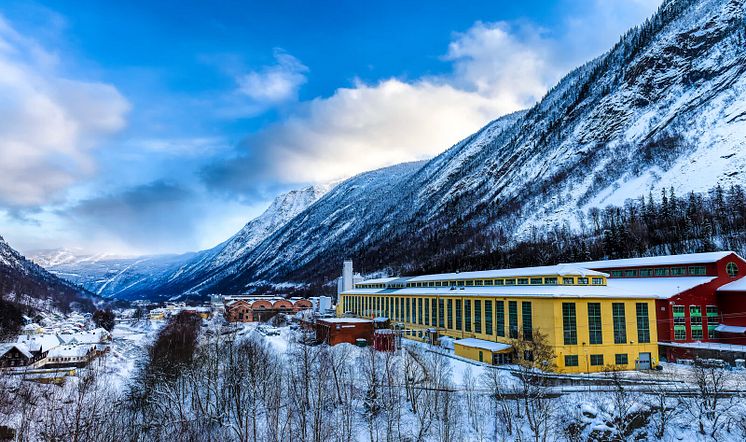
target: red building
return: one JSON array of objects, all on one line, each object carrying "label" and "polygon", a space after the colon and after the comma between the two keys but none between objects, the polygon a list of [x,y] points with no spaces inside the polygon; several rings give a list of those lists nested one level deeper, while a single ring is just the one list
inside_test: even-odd
[{"label": "red building", "polygon": [[318,318],[315,323],[316,333],[316,341],[334,345],[341,343],[346,343],[355,344],[358,339],[364,339],[369,345],[373,338],[374,326],[372,320],[357,318]]},{"label": "red building", "polygon": [[734,252],[717,252],[589,262],[577,264],[609,274],[608,285],[624,289],[648,290],[659,298],[656,302],[657,329],[661,357],[671,361],[683,358],[712,357],[731,360],[746,357],[746,279],[741,279],[746,273],[746,261]]},{"label": "red building", "polygon": [[256,297],[235,297],[226,300],[225,307],[225,318],[230,322],[248,322],[265,321],[279,313],[296,313],[300,311],[312,308],[312,302],[306,299],[298,298],[287,299],[280,297],[258,296]]}]

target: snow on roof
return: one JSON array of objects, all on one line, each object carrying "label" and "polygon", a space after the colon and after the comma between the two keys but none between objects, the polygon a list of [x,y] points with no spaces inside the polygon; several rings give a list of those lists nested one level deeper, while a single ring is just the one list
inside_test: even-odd
[{"label": "snow on roof", "polygon": [[658,344],[663,346],[683,348],[701,349],[725,351],[746,352],[746,345],[740,345],[728,344],[713,342],[693,342],[685,343],[663,342],[659,342]]},{"label": "snow on roof", "polygon": [[51,350],[48,355],[49,358],[64,357],[82,357],[87,355],[93,347],[89,345],[66,345],[57,347]]},{"label": "snow on roof", "polygon": [[339,324],[348,323],[372,323],[372,320],[360,318],[322,318],[317,320],[320,322],[323,322]]},{"label": "snow on roof", "polygon": [[669,298],[687,290],[712,281],[716,277],[661,277],[659,278],[621,278],[619,279],[611,278],[607,280],[607,286],[613,290],[621,290],[632,293],[647,294],[663,299]]},{"label": "snow on roof", "polygon": [[741,278],[739,279],[724,285],[718,288],[717,291],[722,292],[739,292],[746,291],[746,278]]},{"label": "snow on roof", "polygon": [[[449,287],[430,287],[395,289],[354,289],[342,293],[348,295],[359,295],[390,294],[416,296],[481,296],[504,297],[538,297],[563,298],[657,298],[656,293],[649,290],[633,290],[620,287],[612,287],[600,285],[595,286],[547,285],[523,285],[521,286],[458,287],[453,289]],[[709,280],[713,278],[701,278]]]},{"label": "snow on roof", "polygon": [[524,276],[567,275],[594,276],[607,276],[606,274],[575,265],[567,264],[561,264],[559,265],[531,267],[491,270],[449,273],[417,276],[408,278],[406,282],[438,281],[447,280],[480,279],[498,278]]},{"label": "snow on roof", "polygon": [[736,334],[742,334],[746,333],[746,327],[740,326],[731,326],[723,324],[719,324],[715,329],[715,331]]},{"label": "snow on roof", "polygon": [[2,356],[14,348],[15,348],[20,352],[27,358],[31,359],[33,357],[29,349],[25,344],[21,343],[2,343],[0,346],[0,356]]},{"label": "snow on roof", "polygon": [[359,284],[376,284],[387,283],[400,279],[406,280],[406,278],[394,277],[380,277],[382,278],[367,279],[356,283]]},{"label": "snow on roof", "polygon": [[32,351],[48,351],[64,343],[64,341],[56,334],[43,334],[41,335],[25,336],[23,335],[18,338],[17,342],[27,345]]},{"label": "snow on roof", "polygon": [[463,346],[482,349],[487,350],[493,352],[499,352],[509,350],[512,345],[490,341],[474,338],[466,338],[462,339],[453,341],[454,344],[458,344]]},{"label": "snow on roof", "polygon": [[692,264],[699,264],[714,263],[725,257],[735,253],[730,251],[696,253],[675,255],[609,260],[603,260],[573,263],[575,265],[588,268],[601,269],[630,267],[653,266]]}]

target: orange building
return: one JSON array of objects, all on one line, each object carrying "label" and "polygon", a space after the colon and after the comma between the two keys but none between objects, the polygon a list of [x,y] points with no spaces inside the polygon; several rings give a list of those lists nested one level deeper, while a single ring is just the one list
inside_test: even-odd
[{"label": "orange building", "polygon": [[280,297],[268,296],[257,296],[255,297],[234,297],[226,300],[225,305],[225,317],[230,322],[261,322],[269,319],[279,313],[293,314],[303,310],[312,308],[312,304],[309,300],[301,298],[292,298],[288,299]]}]

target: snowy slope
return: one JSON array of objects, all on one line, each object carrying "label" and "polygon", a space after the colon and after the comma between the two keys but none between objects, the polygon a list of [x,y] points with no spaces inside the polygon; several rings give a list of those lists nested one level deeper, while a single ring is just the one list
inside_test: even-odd
[{"label": "snowy slope", "polygon": [[706,191],[717,185],[744,184],[746,159],[746,25],[743,0],[682,0],[665,2],[656,15],[621,38],[619,43],[605,54],[568,74],[536,106],[523,113],[503,117],[424,165],[395,167],[352,177],[241,258],[211,273],[199,290],[238,291],[262,282],[324,282],[336,276],[341,259],[354,256],[370,272],[396,267],[399,272],[416,271],[420,261],[487,251],[494,244],[481,244],[479,232],[500,231],[508,239],[528,234],[532,227],[575,222],[577,212],[595,206],[602,206],[674,186],[678,194],[690,191]]},{"label": "snowy slope", "polygon": [[67,310],[73,306],[86,310],[92,310],[95,300],[90,293],[83,289],[56,277],[32,262],[10,247],[4,239],[0,236],[0,297],[22,303],[43,310]]},{"label": "snowy slope", "polygon": [[243,227],[239,232],[223,243],[211,249],[188,254],[132,257],[126,257],[103,254],[91,255],[72,250],[61,249],[33,251],[28,254],[32,260],[60,277],[80,285],[101,296],[126,299],[145,298],[157,299],[177,296],[200,282],[195,277],[206,274],[219,267],[238,258],[249,251],[257,244],[316,201],[332,187],[330,183],[288,192],[277,197],[266,211]]}]

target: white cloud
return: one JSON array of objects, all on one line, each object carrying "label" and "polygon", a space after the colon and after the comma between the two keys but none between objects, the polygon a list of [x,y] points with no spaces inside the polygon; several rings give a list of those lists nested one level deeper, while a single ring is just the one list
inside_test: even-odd
[{"label": "white cloud", "polygon": [[93,171],[94,167],[90,152],[101,136],[120,130],[125,124],[125,115],[130,105],[114,87],[103,83],[80,81],[67,78],[57,72],[58,57],[17,32],[0,15],[0,159],[0,204],[17,207],[38,205],[52,201],[64,190]]},{"label": "white cloud", "polygon": [[254,103],[261,105],[272,105],[296,99],[298,90],[306,81],[305,74],[309,69],[293,56],[277,48],[274,53],[276,64],[239,76],[237,80],[240,92],[252,99]]}]

